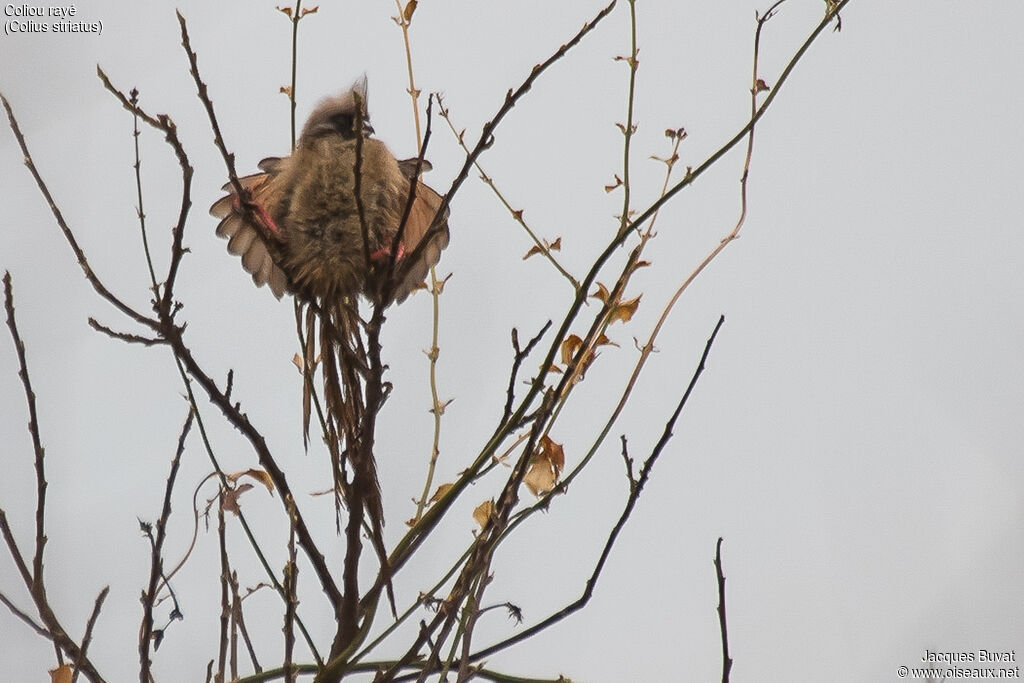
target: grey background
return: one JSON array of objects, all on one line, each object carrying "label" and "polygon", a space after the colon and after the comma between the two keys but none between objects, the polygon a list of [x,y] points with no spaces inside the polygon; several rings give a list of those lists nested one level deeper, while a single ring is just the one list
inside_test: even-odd
[{"label": "grey background", "polygon": [[[734,680],[889,681],[924,652],[1022,649],[1022,440],[1021,179],[1024,64],[1017,34],[1024,12],[1016,3],[855,2],[843,13],[844,29],[816,42],[758,129],[744,232],[685,294],[661,336],[635,398],[587,473],[551,509],[519,532],[499,555],[491,599],[519,604],[531,624],[577,596],[627,492],[616,436],[625,433],[637,458],[653,445],[720,312],[728,318],[704,375],[586,611],[489,663],[504,671],[593,682],[714,680],[720,669],[713,558],[715,539],[723,535]],[[140,88],[144,107],[174,117],[196,171],[179,294],[192,348],[215,377],[236,371],[235,394],[284,462],[296,492],[325,488],[323,454],[302,454],[292,306],[252,287],[205,214],[226,177],[187,71],[172,7],[98,1],[78,6],[78,20],[103,20],[103,34],[0,36],[0,87],[14,106],[39,168],[99,274],[140,309],[149,300],[134,208],[130,119],[94,76],[98,62],[122,89]],[[168,352],[124,346],[89,330],[87,315],[122,330],[128,327],[85,283],[5,128],[0,134],[0,176],[4,201],[0,267],[11,271],[39,407],[49,475],[47,571],[51,600],[70,632],[79,635],[99,589],[112,586],[91,653],[112,681],[137,679],[138,596],[148,571],[148,549],[135,518],[154,519],[186,404]],[[620,169],[627,69],[611,58],[628,53],[628,11],[624,3],[584,43],[544,77],[504,124],[482,164],[543,237],[563,237],[562,263],[580,275],[613,229],[622,196],[602,189]],[[570,300],[566,284],[541,259],[520,260],[530,241],[482,184],[472,180],[455,201],[441,273],[454,272],[442,302],[440,387],[452,402],[443,422],[440,482],[455,477],[490,432],[503,402],[512,325],[530,335]],[[747,116],[753,13],[766,3],[638,2],[640,52],[633,171],[635,209],[655,198],[664,171],[647,156],[667,154],[664,128],[686,126],[681,164],[698,164],[742,126]],[[420,3],[412,35],[417,83],[424,92],[440,91],[471,141],[511,88],[598,9],[598,3]],[[636,357],[632,337],[645,338],[673,289],[737,221],[742,153],[737,149],[662,212],[646,269],[632,283],[644,302],[629,327],[619,327],[553,434],[575,463],[605,420]],[[239,171],[286,150],[290,25],[269,2],[180,3]],[[401,40],[389,3],[325,3],[301,25],[299,115],[367,72],[374,128],[400,158],[416,153]],[[422,293],[391,313],[385,350],[396,386],[377,443],[392,543],[422,486],[432,429],[427,384],[430,302]],[[194,558],[174,581],[187,621],[172,625],[155,660],[158,680],[200,680],[217,647],[216,535],[201,530]],[[0,342],[0,499],[26,552],[31,550],[34,489],[26,410],[10,341]],[[180,196],[178,166],[159,136],[147,130],[142,137],[146,211],[160,269]],[[395,589],[410,600],[472,536],[471,508],[501,486],[497,476],[478,484]],[[53,649],[6,612],[0,616],[0,681],[45,680]],[[818,0],[791,0],[765,30],[761,75],[770,84],[822,13]],[[210,465],[193,437],[183,463],[167,555],[175,562],[191,535],[190,498]],[[280,658],[279,600],[264,589],[246,602],[266,667]],[[277,499],[253,490],[242,500],[277,568],[286,533]],[[443,191],[462,162],[444,121],[435,118],[429,182]],[[203,404],[217,452],[227,471],[254,466],[251,450]],[[330,500],[303,496],[299,501],[337,563]],[[311,572],[302,567],[302,611],[309,624],[329,624]],[[263,579],[235,526],[229,532],[243,587]],[[30,604],[10,559],[0,558],[0,589],[27,610]],[[494,611],[477,636],[481,646],[515,628]]]}]

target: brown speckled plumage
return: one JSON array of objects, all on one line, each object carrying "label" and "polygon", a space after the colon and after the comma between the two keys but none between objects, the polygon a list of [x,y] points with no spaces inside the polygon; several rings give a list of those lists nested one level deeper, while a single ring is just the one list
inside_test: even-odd
[{"label": "brown speckled plumage", "polygon": [[[222,219],[216,230],[219,236],[229,238],[228,251],[241,256],[243,265],[260,287],[266,283],[279,299],[288,290],[306,299],[348,297],[366,292],[398,233],[415,167],[415,160],[397,161],[383,142],[367,135],[373,130],[365,122],[361,147],[360,177],[364,219],[369,239],[369,253],[376,256],[368,265],[363,242],[363,229],[355,199],[357,132],[353,123],[357,105],[353,90],[322,102],[308,119],[294,153],[290,157],[266,159],[259,164],[263,172],[240,179],[254,207],[251,220],[246,220],[243,206],[230,184],[223,187],[229,194],[212,205],[210,213]],[[425,279],[430,267],[436,264],[449,238],[446,214],[417,259],[398,259],[391,299],[400,303]],[[415,200],[402,234],[401,254],[412,254],[429,229],[441,204],[441,196],[417,179]]]}]

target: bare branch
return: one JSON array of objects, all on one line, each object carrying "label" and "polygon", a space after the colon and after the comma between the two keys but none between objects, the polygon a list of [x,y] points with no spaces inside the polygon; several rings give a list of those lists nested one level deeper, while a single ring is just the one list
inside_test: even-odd
[{"label": "bare branch", "polygon": [[101,297],[134,321],[154,330],[158,329],[158,323],[136,311],[125,303],[108,289],[92,269],[83,251],[57,205],[46,184],[40,175],[33,161],[25,140],[9,103],[1,93],[0,99],[7,113],[9,124],[17,140],[23,154],[25,163],[47,203],[57,223],[71,247],[86,278]]},{"label": "bare branch", "polygon": [[656,462],[672,435],[672,429],[705,367],[706,361],[719,330],[724,323],[724,316],[721,316],[706,344],[704,351],[690,382],[669,419],[661,437],[642,466],[636,480],[632,483],[625,507],[609,536],[582,594],[577,600],[547,618],[507,639],[472,654],[471,661],[478,661],[488,658],[495,653],[529,638],[581,609],[590,601],[601,573],[619,534],[629,519]]},{"label": "bare branch", "polygon": [[140,667],[140,683],[149,683],[151,676],[150,644],[153,638],[153,609],[158,590],[159,582],[163,574],[163,559],[162,552],[166,534],[166,528],[171,512],[171,498],[186,440],[191,428],[195,414],[190,407],[179,436],[176,450],[172,459],[164,495],[162,509],[156,525],[157,532],[151,548],[150,573],[148,585],[142,596],[143,612],[139,643]]},{"label": "bare branch", "polygon": [[716,545],[716,552],[714,562],[716,573],[719,601],[717,609],[719,620],[721,636],[723,665],[722,674],[722,683],[729,683],[729,678],[733,662],[729,654],[725,592],[725,578],[723,572],[721,556],[721,549],[723,540],[720,536]]},{"label": "bare branch", "polygon": [[[9,272],[5,272],[3,280],[4,288],[4,302],[7,324],[14,344],[19,365],[19,376],[22,382],[29,414],[28,427],[33,446],[37,491],[37,502],[35,518],[35,547],[32,565],[31,580],[26,583],[35,596],[40,596],[45,603],[45,589],[43,577],[43,558],[46,541],[45,530],[45,510],[47,485],[44,466],[45,450],[41,442],[35,394],[33,390],[28,370],[24,343],[17,328],[14,305],[12,279]],[[23,578],[27,579],[26,571],[22,569]],[[11,547],[13,553],[17,548]]]},{"label": "bare branch", "polygon": [[147,337],[135,334],[114,330],[100,323],[94,317],[88,317],[88,324],[95,330],[112,338],[129,343],[135,343],[147,346],[163,345],[167,344],[166,340],[158,337]]},{"label": "bare branch", "polygon": [[[0,508],[0,528],[12,557],[30,593],[49,639],[58,647],[59,651],[65,653],[76,662],[90,680],[98,682],[103,680],[92,663],[87,658],[78,644],[68,636],[49,604],[46,593],[43,568],[43,560],[46,541],[44,521],[47,483],[45,478],[44,457],[45,452],[41,442],[36,410],[35,397],[28,371],[24,345],[16,324],[12,280],[9,272],[5,272],[3,280],[4,288],[4,305],[8,325],[19,362],[19,373],[24,389],[30,418],[29,429],[33,443],[37,502],[35,518],[36,525],[35,546],[31,572],[17,545],[4,511]],[[3,101],[17,136],[22,140],[7,102]],[[5,604],[18,615],[12,604],[4,600]]]},{"label": "bare branch", "polygon": [[518,332],[514,327],[511,333],[511,337],[514,353],[513,363],[510,372],[509,382],[506,392],[506,401],[501,422],[506,423],[512,412],[514,400],[514,386],[521,364],[529,355],[539,342],[543,336],[552,325],[552,321],[548,320],[538,333],[529,341],[525,348],[520,349],[518,338]]},{"label": "bare branch", "polygon": [[74,669],[71,683],[75,683],[80,672],[81,664],[85,657],[92,638],[93,630],[103,604],[109,592],[109,586],[105,586],[98,595],[86,626],[85,632],[83,636],[81,648],[74,662]]},{"label": "bare branch", "polygon": [[[51,638],[48,632],[45,628],[34,621],[31,616],[27,614],[14,605],[7,596],[0,592],[0,601],[18,618],[28,625],[34,631],[39,635],[47,639]],[[6,536],[6,519],[2,510],[0,510],[0,524],[5,530]]]}]

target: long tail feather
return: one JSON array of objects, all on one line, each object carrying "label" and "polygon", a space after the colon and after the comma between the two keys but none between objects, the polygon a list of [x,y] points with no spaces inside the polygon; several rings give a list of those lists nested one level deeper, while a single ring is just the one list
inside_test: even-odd
[{"label": "long tail feather", "polygon": [[[360,528],[367,517],[371,542],[378,557],[392,612],[396,613],[389,563],[383,535],[384,519],[382,497],[372,443],[363,443],[367,437],[362,429],[365,416],[364,377],[366,370],[366,355],[362,343],[358,313],[351,304],[332,298],[319,309],[321,366],[329,434],[328,438],[336,481],[345,493],[350,517]],[[345,486],[343,473],[348,465],[351,469],[351,481]],[[312,336],[312,325],[307,331]],[[312,355],[307,346],[307,356]]]}]

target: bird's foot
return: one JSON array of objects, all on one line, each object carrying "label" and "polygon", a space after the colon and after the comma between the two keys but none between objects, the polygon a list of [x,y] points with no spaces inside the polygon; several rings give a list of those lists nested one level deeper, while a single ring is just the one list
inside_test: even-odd
[{"label": "bird's foot", "polygon": [[[257,222],[268,232],[276,236],[280,237],[280,230],[273,219],[262,205],[250,199],[245,202]],[[244,215],[244,210],[241,197],[235,196],[233,203],[236,212]]]},{"label": "bird's foot", "polygon": [[[387,262],[387,260],[391,258],[392,247],[388,247],[382,248],[370,254],[370,261],[376,263]],[[399,242],[397,248],[395,255],[395,262],[399,261],[405,256],[405,248],[403,243]]]}]

